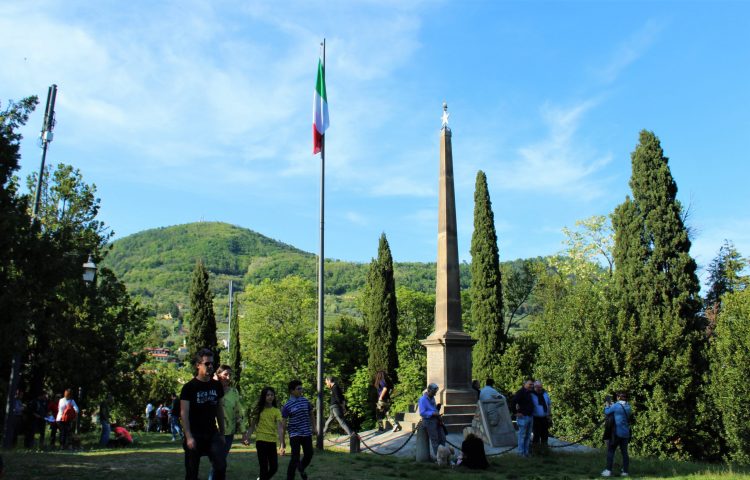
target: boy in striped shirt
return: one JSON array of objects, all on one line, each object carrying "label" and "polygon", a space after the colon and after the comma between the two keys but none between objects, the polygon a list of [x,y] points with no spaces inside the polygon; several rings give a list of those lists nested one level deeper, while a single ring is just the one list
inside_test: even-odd
[{"label": "boy in striped shirt", "polygon": [[[283,420],[284,430],[288,432],[291,451],[291,457],[287,471],[287,480],[295,480],[295,470],[299,470],[302,479],[307,480],[305,470],[310,463],[313,455],[312,437],[313,433],[313,406],[303,395],[302,383],[298,380],[292,380],[288,385],[290,396],[288,401],[282,408],[281,413]],[[300,462],[300,447],[303,452],[303,457]]]}]

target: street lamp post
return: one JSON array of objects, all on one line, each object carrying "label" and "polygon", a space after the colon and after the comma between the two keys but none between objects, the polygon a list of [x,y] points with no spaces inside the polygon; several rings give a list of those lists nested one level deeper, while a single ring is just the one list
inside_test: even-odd
[{"label": "street lamp post", "polygon": [[97,265],[93,262],[93,258],[90,254],[87,261],[82,265],[83,269],[83,279],[85,283],[90,284],[94,281],[96,275],[97,269]]},{"label": "street lamp post", "polygon": [[[83,271],[82,277],[84,282],[89,285],[94,282],[97,271],[97,266],[94,262],[91,254],[88,254],[88,260],[82,265]],[[82,408],[83,396],[83,388],[79,386],[78,392],[78,396],[79,408]],[[76,433],[80,432],[79,431],[80,423],[80,414],[76,418]]]}]

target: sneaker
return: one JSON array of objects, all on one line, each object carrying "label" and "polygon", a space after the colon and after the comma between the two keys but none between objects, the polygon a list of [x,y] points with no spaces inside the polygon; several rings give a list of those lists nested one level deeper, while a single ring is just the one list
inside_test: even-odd
[{"label": "sneaker", "polygon": [[606,469],[602,471],[601,474],[602,477],[610,477],[612,476],[612,472],[610,470]]},{"label": "sneaker", "polygon": [[402,426],[399,424],[397,424],[397,425],[393,427],[392,432],[398,432],[402,430]]}]

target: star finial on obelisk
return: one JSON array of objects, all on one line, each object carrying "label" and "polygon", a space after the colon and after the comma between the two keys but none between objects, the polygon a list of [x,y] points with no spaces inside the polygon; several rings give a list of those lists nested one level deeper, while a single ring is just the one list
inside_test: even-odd
[{"label": "star finial on obelisk", "polygon": [[448,105],[447,107],[447,102],[444,101],[443,104],[442,125],[443,130],[444,129],[448,129],[449,131],[448,122],[450,114],[447,111]]}]

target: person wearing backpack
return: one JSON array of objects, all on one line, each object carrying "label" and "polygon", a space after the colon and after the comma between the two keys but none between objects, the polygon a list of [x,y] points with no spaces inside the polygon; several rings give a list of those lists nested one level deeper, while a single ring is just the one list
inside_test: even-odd
[{"label": "person wearing backpack", "polygon": [[632,414],[631,406],[627,402],[627,392],[618,392],[616,396],[618,401],[614,403],[610,401],[605,402],[604,415],[613,415],[614,419],[614,426],[611,439],[608,444],[606,469],[602,471],[601,476],[606,477],[612,476],[613,461],[617,447],[619,446],[622,454],[622,469],[621,476],[628,476],[629,462],[628,445],[631,435],[630,421]]},{"label": "person wearing backpack", "polygon": [[72,396],[72,390],[68,387],[64,392],[64,396],[59,400],[56,420],[60,434],[60,440],[61,448],[65,449],[70,446],[71,436],[71,430],[76,418],[79,413],[79,408]]}]

